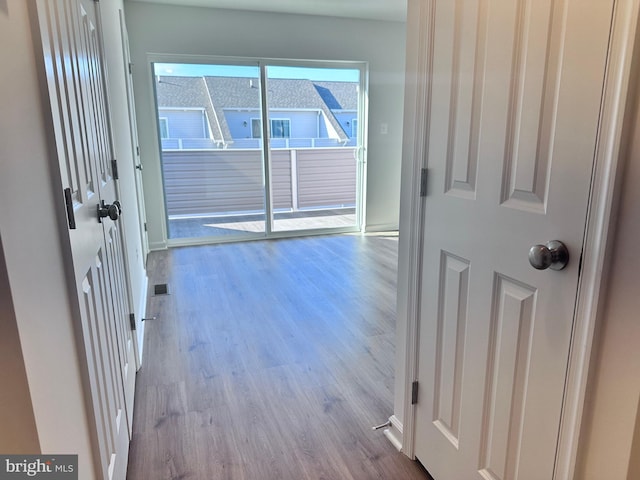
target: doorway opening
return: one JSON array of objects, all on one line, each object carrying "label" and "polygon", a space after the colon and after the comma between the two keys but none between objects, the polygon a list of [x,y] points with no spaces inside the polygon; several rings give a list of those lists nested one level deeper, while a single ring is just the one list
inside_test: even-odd
[{"label": "doorway opening", "polygon": [[328,63],[217,59],[208,63],[153,63],[157,127],[163,177],[168,244],[174,246],[195,242],[210,243],[262,238],[360,231],[363,225],[364,199],[366,116],[366,63]]}]

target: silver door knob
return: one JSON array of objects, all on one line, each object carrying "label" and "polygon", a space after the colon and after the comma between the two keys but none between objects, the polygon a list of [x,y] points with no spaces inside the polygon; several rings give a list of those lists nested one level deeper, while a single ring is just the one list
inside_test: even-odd
[{"label": "silver door knob", "polygon": [[531,265],[535,268],[541,270],[549,268],[556,270],[562,270],[568,264],[569,258],[569,254],[568,250],[564,244],[557,240],[553,240],[544,245],[535,245],[530,248],[528,257]]}]

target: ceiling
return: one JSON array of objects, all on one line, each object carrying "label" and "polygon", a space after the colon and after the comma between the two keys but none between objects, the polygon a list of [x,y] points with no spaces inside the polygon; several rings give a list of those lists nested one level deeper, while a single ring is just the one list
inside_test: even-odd
[{"label": "ceiling", "polygon": [[131,1],[161,4],[218,8],[284,13],[333,16],[339,17],[397,21],[404,22],[406,18],[406,8],[407,0],[126,0]]}]

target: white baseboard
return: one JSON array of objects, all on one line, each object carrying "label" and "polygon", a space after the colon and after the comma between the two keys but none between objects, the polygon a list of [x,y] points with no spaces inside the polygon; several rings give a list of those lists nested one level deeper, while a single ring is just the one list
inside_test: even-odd
[{"label": "white baseboard", "polygon": [[139,298],[140,298],[136,314],[136,331],[137,339],[136,337],[137,366],[137,370],[141,369],[142,363],[144,340],[145,323],[141,320],[146,317],[146,310],[148,291],[148,286],[149,280],[145,271],[142,284]]},{"label": "white baseboard", "polygon": [[381,232],[398,231],[399,227],[397,223],[395,224],[386,224],[366,225],[364,229],[365,233],[374,232]]},{"label": "white baseboard", "polygon": [[402,435],[403,425],[395,415],[392,415],[389,419],[391,423],[390,427],[384,430],[384,435],[392,444],[398,451],[402,451]]},{"label": "white baseboard", "polygon": [[149,245],[149,251],[167,250],[168,247],[166,242],[162,241],[158,242],[150,242]]}]

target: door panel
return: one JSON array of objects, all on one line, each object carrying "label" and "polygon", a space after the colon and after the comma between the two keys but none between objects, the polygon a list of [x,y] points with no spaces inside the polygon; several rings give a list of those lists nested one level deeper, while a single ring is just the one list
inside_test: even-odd
[{"label": "door panel", "polygon": [[108,254],[108,262],[111,272],[111,293],[114,306],[114,313],[117,344],[117,349],[119,356],[120,375],[122,380],[122,388],[124,388],[126,405],[125,412],[127,416],[122,419],[127,422],[130,438],[132,434],[133,411],[136,369],[134,340],[128,319],[129,313],[126,285],[126,272],[124,256],[124,249],[121,232],[118,223],[112,221],[110,227],[106,232],[106,247]]},{"label": "door panel", "polygon": [[496,274],[494,284],[492,308],[489,328],[490,332],[486,393],[483,415],[484,422],[481,443],[481,474],[488,478],[516,478],[518,454],[522,446],[521,437],[524,418],[524,404],[526,388],[528,383],[532,349],[531,343],[534,324],[534,315],[536,304],[536,289],[519,281]]},{"label": "door panel", "polygon": [[[119,371],[124,400],[122,411],[116,415],[118,434],[124,441],[126,431],[127,444],[132,429],[133,405],[135,385],[135,358],[133,332],[130,326],[127,275],[125,260],[125,248],[121,222],[106,217],[101,220],[107,258],[106,264],[109,272],[109,291],[113,308],[111,318],[116,340],[112,347],[117,354],[112,361],[120,367]],[[97,151],[95,153],[99,165],[101,182],[99,186],[100,200],[108,204],[112,204],[119,199],[116,177],[113,170],[114,150],[110,121],[108,97],[106,86],[106,76],[103,65],[102,46],[102,37],[97,29],[90,27],[86,29],[90,34],[88,58],[91,87],[85,94],[91,97],[91,102],[94,106],[86,125],[94,127]],[[96,12],[99,17],[99,5]],[[132,205],[124,208],[136,208]],[[93,25],[99,24],[97,19]]]},{"label": "door panel", "polygon": [[[145,204],[142,177],[142,165],[140,155],[138,139],[133,84],[130,50],[128,33],[124,19],[124,15],[122,9],[119,12],[120,28],[123,50],[123,60],[125,64],[126,77],[127,93],[127,100],[129,115],[130,132],[133,150],[132,154],[135,164],[135,176],[137,207],[140,218],[140,223],[141,247],[143,259],[143,263],[146,264],[146,259],[149,252],[148,239],[148,235],[146,225],[146,208]],[[140,344],[139,348],[141,351],[142,347]]]},{"label": "door panel", "polygon": [[79,333],[86,363],[85,378],[91,398],[97,452],[100,463],[97,467],[100,478],[124,478],[127,463],[129,436],[127,425],[127,405],[132,406],[133,396],[131,377],[134,373],[128,346],[131,337],[123,304],[125,296],[121,245],[116,223],[110,220],[99,223],[97,209],[102,199],[111,204],[115,199],[115,187],[111,167],[112,152],[101,55],[96,3],[89,0],[61,0],[54,2],[39,0],[36,4],[43,50],[43,56],[54,131],[56,151],[63,188],[69,188],[76,227],[68,230],[76,292]]},{"label": "door panel", "polygon": [[[420,399],[416,411],[416,455],[436,479],[529,479],[552,478],[561,413],[586,212],[605,67],[613,1],[522,1],[491,0],[476,2],[433,1],[431,58],[432,66],[428,118],[428,193],[425,203],[421,299],[419,371]],[[529,247],[555,239],[566,242],[572,257],[564,271],[536,270],[527,263]]]},{"label": "door panel", "polygon": [[442,252],[440,262],[439,290],[440,294],[437,325],[436,364],[436,373],[434,395],[434,413],[435,425],[449,440],[454,446],[458,447],[461,410],[461,401],[462,360],[467,318],[469,277],[469,261],[446,252]]}]

